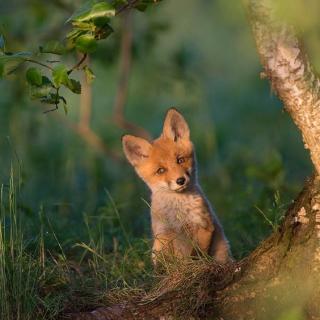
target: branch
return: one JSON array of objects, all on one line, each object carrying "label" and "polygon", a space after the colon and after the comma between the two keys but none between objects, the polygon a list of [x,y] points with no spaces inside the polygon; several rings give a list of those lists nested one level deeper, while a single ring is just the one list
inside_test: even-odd
[{"label": "branch", "polygon": [[123,18],[123,24],[121,44],[120,62],[119,69],[119,78],[115,100],[113,109],[114,111],[114,115],[113,117],[116,124],[121,128],[134,134],[145,138],[150,140],[150,135],[147,131],[140,127],[126,120],[124,115],[125,111],[125,106],[128,94],[128,90],[129,78],[131,68],[132,60],[132,45],[133,39],[132,22],[131,24],[132,17],[129,11]]},{"label": "branch", "polygon": [[87,57],[87,53],[83,54],[82,58],[69,70],[68,70],[67,74],[69,75],[75,70],[79,68],[86,59]]},{"label": "branch", "polygon": [[25,62],[28,62],[40,65],[46,68],[51,70],[52,72],[53,68],[52,67],[41,62],[31,59],[25,59]]},{"label": "branch", "polygon": [[61,121],[68,127],[73,131],[80,136],[83,141],[85,142],[97,152],[107,157],[112,159],[117,162],[122,161],[123,161],[123,157],[122,157],[117,153],[107,147],[107,146],[100,136],[99,136],[89,127],[82,126],[79,122],[79,124],[73,123],[74,122],[68,120],[67,118],[62,116],[58,113],[54,113],[54,116],[58,118],[60,122]]},{"label": "branch", "polygon": [[320,84],[319,79],[314,73],[307,57],[302,50],[302,46],[297,37],[293,27],[283,22],[279,22],[275,14],[274,5],[276,3],[269,0],[249,0],[249,13],[253,31],[259,55],[266,74],[271,82],[272,87],[284,104],[285,108],[291,116],[302,133],[305,148],[309,149],[310,153],[311,159],[318,174],[320,174]]},{"label": "branch", "polygon": [[116,14],[117,15],[118,15],[124,11],[128,9],[130,9],[134,7],[134,5],[138,3],[140,1],[138,0],[131,0],[131,1],[129,0],[128,2],[117,9]]}]

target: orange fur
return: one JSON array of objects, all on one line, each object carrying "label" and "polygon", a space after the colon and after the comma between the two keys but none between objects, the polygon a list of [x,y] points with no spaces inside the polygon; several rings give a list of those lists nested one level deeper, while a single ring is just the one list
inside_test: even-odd
[{"label": "orange fur", "polygon": [[163,131],[159,138],[151,142],[135,136],[127,135],[123,136],[123,147],[126,157],[133,166],[138,174],[146,183],[152,191],[151,211],[152,227],[154,237],[153,256],[155,264],[159,253],[167,255],[172,254],[177,257],[191,256],[199,249],[214,256],[220,262],[227,262],[230,258],[229,245],[222,228],[209,203],[202,192],[198,184],[196,162],[193,145],[190,139],[189,128],[184,118],[177,110],[172,108],[168,111],[164,122]]}]

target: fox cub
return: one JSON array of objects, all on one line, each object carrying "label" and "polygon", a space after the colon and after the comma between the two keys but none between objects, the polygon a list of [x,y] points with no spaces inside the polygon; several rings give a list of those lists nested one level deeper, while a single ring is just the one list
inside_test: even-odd
[{"label": "fox cub", "polygon": [[161,136],[157,139],[151,142],[139,137],[128,135],[123,136],[122,141],[124,152],[128,160],[135,169],[137,173],[149,187],[152,193],[151,200],[151,216],[154,241],[152,251],[152,257],[155,265],[160,256],[172,255],[176,257],[185,257],[194,255],[199,249],[214,257],[219,263],[224,263],[231,259],[228,242],[224,234],[223,229],[198,183],[196,160],[193,144],[190,140],[190,133],[188,125],[184,118],[175,108],[170,108],[166,115]]}]

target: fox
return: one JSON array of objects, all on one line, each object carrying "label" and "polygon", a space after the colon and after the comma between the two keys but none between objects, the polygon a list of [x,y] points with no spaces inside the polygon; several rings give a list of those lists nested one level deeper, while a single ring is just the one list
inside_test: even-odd
[{"label": "fox", "polygon": [[155,266],[161,257],[172,256],[178,258],[183,258],[195,256],[199,250],[211,256],[219,263],[223,264],[232,261],[229,243],[226,237],[222,226],[200,186],[198,180],[196,155],[193,144],[190,138],[190,129],[182,114],[175,108],[170,108],[167,112],[163,124],[163,128],[160,137],[152,141],[132,135],[126,134],[122,136],[122,144],[124,153],[128,161],[134,168],[139,177],[144,181],[151,191],[151,222],[153,238],[152,261]]}]

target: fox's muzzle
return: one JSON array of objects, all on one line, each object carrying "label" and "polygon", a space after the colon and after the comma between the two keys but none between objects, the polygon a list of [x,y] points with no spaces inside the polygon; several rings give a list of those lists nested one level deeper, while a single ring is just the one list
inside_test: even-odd
[{"label": "fox's muzzle", "polygon": [[182,191],[186,189],[190,183],[190,179],[188,175],[187,174],[183,174],[185,175],[179,177],[175,180],[169,182],[169,187],[172,191],[176,191],[178,192]]}]

